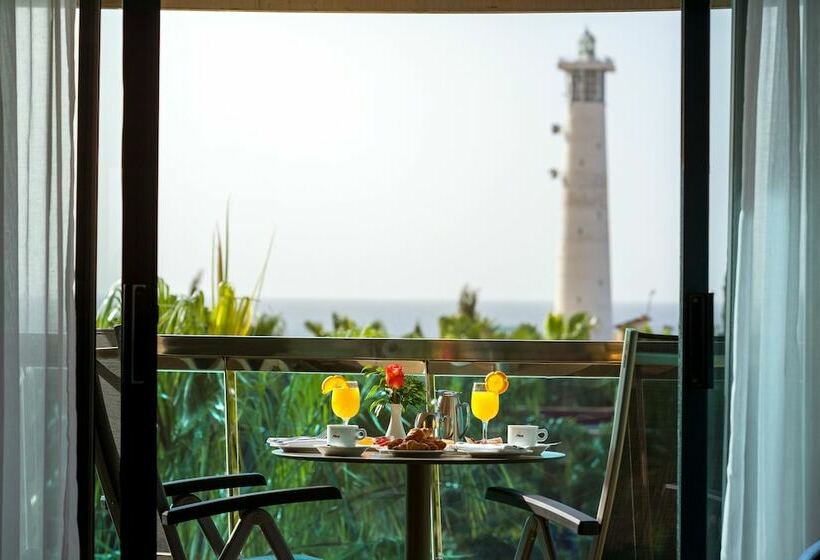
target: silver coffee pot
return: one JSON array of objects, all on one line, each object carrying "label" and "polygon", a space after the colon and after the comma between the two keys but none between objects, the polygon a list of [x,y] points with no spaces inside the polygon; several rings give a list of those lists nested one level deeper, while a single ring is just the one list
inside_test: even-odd
[{"label": "silver coffee pot", "polygon": [[448,439],[454,441],[461,441],[470,425],[469,403],[460,401],[460,392],[444,390],[439,390],[434,403],[434,412],[424,412],[417,415],[415,423],[415,427],[423,427],[432,428],[436,436],[441,439]]}]

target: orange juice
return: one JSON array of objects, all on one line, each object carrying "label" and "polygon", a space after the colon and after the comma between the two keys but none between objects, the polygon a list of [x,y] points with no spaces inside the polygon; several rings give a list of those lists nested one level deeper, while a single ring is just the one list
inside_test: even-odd
[{"label": "orange juice", "polygon": [[331,405],[333,412],[347,423],[350,419],[358,414],[360,407],[360,391],[356,382],[348,382],[345,387],[335,388],[332,392]]},{"label": "orange juice", "polygon": [[471,398],[471,405],[472,413],[480,420],[484,422],[488,422],[498,414],[499,410],[499,397],[498,393],[487,391],[479,391],[473,390]]}]

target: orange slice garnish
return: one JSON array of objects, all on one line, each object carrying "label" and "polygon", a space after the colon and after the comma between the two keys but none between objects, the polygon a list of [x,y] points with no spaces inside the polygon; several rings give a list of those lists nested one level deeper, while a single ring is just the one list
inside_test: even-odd
[{"label": "orange slice garnish", "polygon": [[500,371],[494,371],[487,374],[485,378],[485,385],[487,390],[500,395],[507,391],[509,387],[509,381],[506,374]]},{"label": "orange slice garnish", "polygon": [[340,375],[333,375],[326,378],[322,381],[321,390],[322,394],[325,395],[329,393],[335,389],[338,389],[346,387],[346,382],[345,378]]}]

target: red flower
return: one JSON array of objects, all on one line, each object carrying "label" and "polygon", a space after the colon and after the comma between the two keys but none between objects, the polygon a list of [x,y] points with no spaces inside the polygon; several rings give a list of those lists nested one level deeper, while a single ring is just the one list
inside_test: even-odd
[{"label": "red flower", "polygon": [[404,374],[401,365],[393,363],[386,366],[385,371],[386,382],[387,386],[393,389],[398,389],[404,386]]}]

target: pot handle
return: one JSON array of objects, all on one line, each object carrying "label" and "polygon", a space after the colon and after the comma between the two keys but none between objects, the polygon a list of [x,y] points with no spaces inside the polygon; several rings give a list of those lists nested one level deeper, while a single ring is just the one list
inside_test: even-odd
[{"label": "pot handle", "polygon": [[417,415],[414,424],[415,427],[420,428],[424,427],[427,428],[434,428],[436,423],[436,418],[435,414],[428,412],[422,412]]}]

